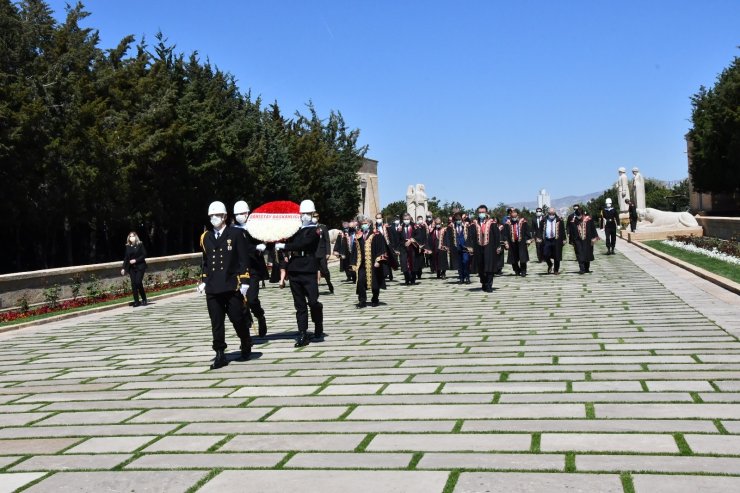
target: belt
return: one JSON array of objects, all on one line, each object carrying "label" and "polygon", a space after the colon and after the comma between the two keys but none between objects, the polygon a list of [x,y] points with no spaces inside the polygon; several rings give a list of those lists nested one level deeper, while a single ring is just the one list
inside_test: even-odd
[{"label": "belt", "polygon": [[304,251],[291,251],[291,257],[305,257],[310,256],[312,255],[308,252]]}]

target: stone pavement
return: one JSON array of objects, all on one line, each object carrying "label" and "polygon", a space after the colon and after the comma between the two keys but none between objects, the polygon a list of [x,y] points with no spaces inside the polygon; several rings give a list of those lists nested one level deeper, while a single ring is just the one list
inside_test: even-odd
[{"label": "stone pavement", "polygon": [[[323,296],[327,342],[293,349],[294,314],[289,291],[270,286],[262,294],[271,329],[268,338],[258,341],[253,359],[210,372],[210,332],[204,299],[191,293],[134,310],[126,309],[0,334],[0,491],[57,492],[77,491],[332,492],[649,492],[740,491],[740,347],[738,298],[620,241],[616,256],[599,255],[590,275],[578,276],[576,263],[566,259],[562,276],[544,275],[545,267],[532,262],[528,278],[497,277],[493,294],[481,293],[477,286],[427,279],[414,288],[391,283],[378,308],[354,309],[354,286],[337,281],[337,294]],[[230,329],[227,338],[236,359],[238,342]]]}]

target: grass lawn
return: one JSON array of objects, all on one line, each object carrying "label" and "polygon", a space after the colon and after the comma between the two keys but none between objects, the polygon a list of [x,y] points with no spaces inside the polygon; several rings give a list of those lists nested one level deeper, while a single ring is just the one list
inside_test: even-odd
[{"label": "grass lawn", "polygon": [[683,261],[736,282],[740,283],[740,266],[732,264],[700,254],[686,251],[675,247],[664,244],[659,240],[652,240],[643,242],[648,246]]},{"label": "grass lawn", "polygon": [[[68,309],[21,318],[11,321],[0,323],[0,327],[5,327],[65,314],[78,312],[82,312],[88,310],[111,305],[124,305],[132,302],[131,296],[120,298]],[[191,285],[181,286],[174,288],[148,293],[149,300],[156,300],[156,297],[165,294],[191,290],[194,288],[195,284]]]}]

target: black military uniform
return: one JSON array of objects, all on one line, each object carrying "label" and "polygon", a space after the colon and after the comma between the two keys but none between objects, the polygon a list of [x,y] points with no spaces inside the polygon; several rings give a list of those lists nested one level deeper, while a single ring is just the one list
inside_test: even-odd
[{"label": "black military uniform", "polygon": [[203,253],[202,268],[202,281],[205,285],[206,300],[212,326],[213,340],[213,349],[218,352],[212,368],[217,368],[226,364],[223,353],[226,348],[224,320],[227,314],[241,341],[242,359],[249,358],[252,343],[249,331],[251,320],[248,311],[243,309],[244,299],[239,289],[241,284],[249,279],[249,261],[245,239],[241,230],[233,227],[226,227],[220,231],[206,231],[201,235],[200,244]]},{"label": "black military uniform", "polygon": [[[143,280],[146,269],[146,263],[145,259],[147,254],[143,242],[136,245],[127,243],[126,246],[123,264],[123,270],[129,274],[131,281],[135,308],[141,304],[147,305],[147,300],[145,291],[143,285]],[[130,260],[135,260],[135,263],[131,264]],[[141,296],[142,302],[139,301],[139,296]]]},{"label": "black military uniform", "polygon": [[311,224],[303,227],[290,238],[285,244],[284,249],[289,258],[286,268],[296,311],[296,317],[299,333],[295,347],[305,346],[309,343],[308,330],[308,309],[315,327],[314,338],[320,341],[323,337],[323,306],[318,300],[319,296],[317,274],[319,268],[316,256],[316,251],[320,240],[319,233],[315,225]]},{"label": "black military uniform", "polygon": [[249,259],[249,289],[246,296],[248,308],[258,321],[258,333],[260,337],[265,337],[267,333],[267,327],[264,308],[263,310],[259,297],[260,285],[263,280],[268,279],[269,275],[262,251],[258,250],[257,246],[262,243],[251,236],[244,226],[234,225],[237,229],[241,231],[245,239],[247,252]]},{"label": "black military uniform", "polygon": [[326,281],[330,293],[334,294],[334,288],[331,282],[330,271],[329,273],[327,256],[330,255],[331,249],[331,243],[328,229],[326,225],[317,223],[316,228],[319,235],[319,243],[316,252],[316,256],[318,263],[318,268],[321,275]]},{"label": "black military uniform", "polygon": [[638,218],[637,210],[635,204],[629,200],[628,205],[628,211],[630,227],[631,232],[636,232],[636,226]]},{"label": "black military uniform", "polygon": [[604,229],[606,239],[607,255],[614,254],[614,250],[616,241],[616,233],[619,222],[619,212],[613,207],[603,208],[601,212],[601,222],[600,226]]}]

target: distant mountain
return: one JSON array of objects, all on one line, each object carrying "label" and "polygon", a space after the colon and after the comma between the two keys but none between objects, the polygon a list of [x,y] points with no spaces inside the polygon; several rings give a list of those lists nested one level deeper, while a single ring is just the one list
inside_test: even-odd
[{"label": "distant mountain", "polygon": [[[586,203],[590,200],[601,195],[604,191],[601,191],[579,196],[568,196],[551,200],[553,203],[548,205],[557,209],[569,207],[576,203]],[[538,205],[536,200],[532,201],[524,202],[516,202],[511,204],[512,207],[525,208],[533,211]]]}]

